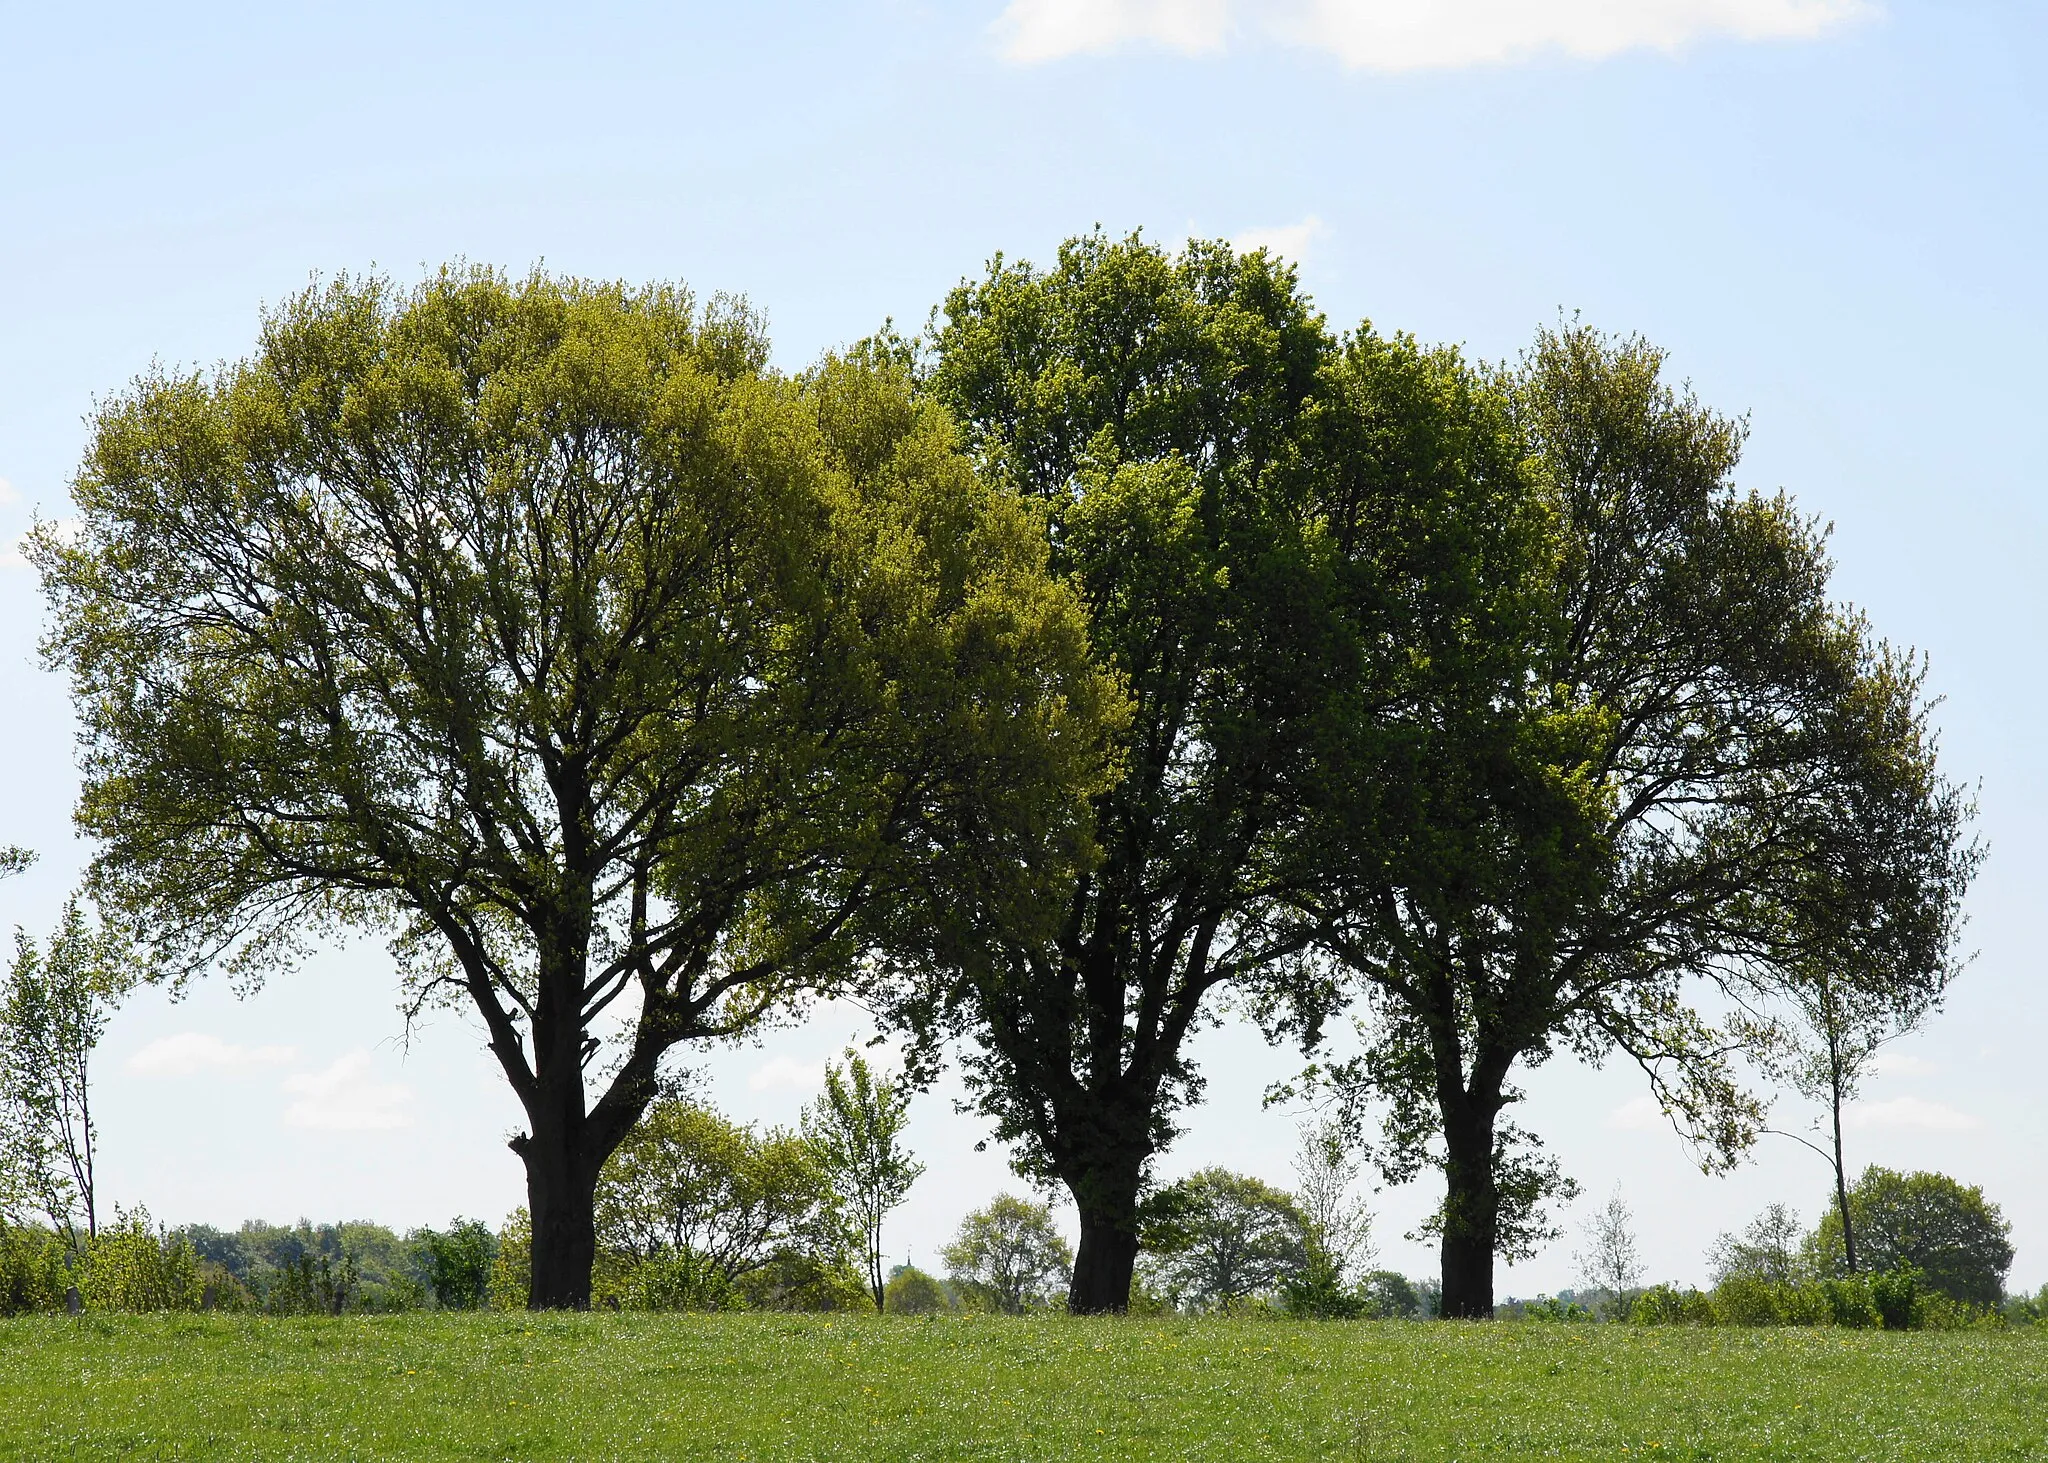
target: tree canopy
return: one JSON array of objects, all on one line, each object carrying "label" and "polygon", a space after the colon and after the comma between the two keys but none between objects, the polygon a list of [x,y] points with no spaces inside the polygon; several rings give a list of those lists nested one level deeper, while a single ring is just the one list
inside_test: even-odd
[{"label": "tree canopy", "polygon": [[[1967,1186],[1940,1173],[1903,1173],[1871,1165],[1850,1189],[1848,1208],[1857,1234],[1862,1268],[1875,1274],[1906,1269],[1918,1270],[1921,1284],[1954,1300],[1989,1309],[1998,1306],[2014,1256],[2009,1223],[1977,1186]],[[1847,1270],[1840,1210],[1831,1208],[1822,1218],[1813,1237],[1813,1250],[1824,1271],[1840,1274]]]},{"label": "tree canopy", "polygon": [[[1708,1166],[1733,1162],[1754,1139],[1763,1115],[1729,1058],[1769,1034],[1768,994],[1824,951],[1879,993],[1924,982],[1947,954],[1975,854],[1963,839],[1968,803],[1938,772],[1918,668],[1830,598],[1823,535],[1785,500],[1740,493],[1731,482],[1743,432],[1663,381],[1661,352],[1575,326],[1543,335],[1519,369],[1486,377],[1443,363],[1464,418],[1519,454],[1485,473],[1451,470],[1436,539],[1460,546],[1456,562],[1488,570],[1413,599],[1397,632],[1411,662],[1385,715],[1357,718],[1307,837],[1294,899],[1318,941],[1360,979],[1371,1008],[1363,1054],[1338,1075],[1340,1089],[1386,1102],[1382,1167],[1399,1179],[1434,1161],[1445,1169],[1443,1314],[1490,1314],[1494,1255],[1521,1256],[1554,1235],[1541,1204],[1570,1183],[1506,1112],[1520,1099],[1511,1074],[1567,1049],[1595,1062],[1617,1050],[1641,1066],[1659,1100]],[[1717,1027],[1694,1004],[1697,982],[1725,996],[1732,1018]]]},{"label": "tree canopy", "polygon": [[1216,991],[1234,988],[1286,1005],[1321,992],[1300,982],[1301,938],[1274,939],[1262,920],[1279,851],[1295,823],[1309,741],[1318,733],[1335,628],[1299,455],[1305,408],[1317,392],[1329,339],[1288,268],[1270,257],[1197,242],[1176,257],[1137,238],[1114,242],[1098,234],[1070,240],[1047,271],[997,258],[983,279],[963,284],[944,303],[924,388],[958,417],[968,449],[989,474],[1043,506],[1055,570],[1072,577],[1088,607],[1095,650],[1127,683],[1134,709],[1119,741],[1123,775],[1093,802],[1102,859],[1069,882],[1062,921],[1038,940],[1002,940],[953,992],[947,1013],[973,1040],[966,1074],[980,1104],[1028,1173],[1064,1184],[1079,1207],[1081,1232],[1070,1302],[1080,1312],[1124,1309],[1137,1250],[1137,1203],[1150,1161],[1174,1135],[1173,1113],[1201,1091],[1186,1041],[1213,1014]]},{"label": "tree canopy", "polygon": [[942,944],[968,911],[993,928],[1025,930],[1087,852],[1086,798],[1100,788],[1118,693],[1090,661],[1081,606],[1051,577],[1035,511],[973,474],[942,412],[913,398],[901,370],[877,359],[830,360],[796,380],[771,373],[757,320],[730,300],[700,308],[686,291],[451,269],[406,292],[378,279],[344,279],[294,298],[266,319],[256,353],[209,376],[157,370],[99,408],[76,486],[77,533],[40,532],[31,549],[52,608],[48,656],[70,672],[82,736],[81,826],[98,841],[92,886],[143,930],[174,980],[220,964],[252,976],[284,967],[316,937],[351,928],[388,935],[417,1000],[471,1005],[529,1121],[512,1145],[527,1166],[535,1306],[588,1304],[597,1171],[654,1096],[661,1057],[679,1042],[727,1037],[851,976],[867,953]]}]

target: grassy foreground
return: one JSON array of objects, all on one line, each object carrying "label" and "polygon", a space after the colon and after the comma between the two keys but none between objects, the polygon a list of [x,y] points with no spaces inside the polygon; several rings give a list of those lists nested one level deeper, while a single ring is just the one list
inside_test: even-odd
[{"label": "grassy foreground", "polygon": [[0,1459],[97,1459],[1061,1460],[1438,1460],[1488,1458],[1716,1459],[2048,1459],[2048,1337],[2038,1333],[1891,1334],[1833,1330],[1740,1331],[1543,1325],[1324,1324],[1230,1321],[605,1315],[530,1317],[480,1314],[297,1320],[208,1316],[37,1318],[0,1322]]}]

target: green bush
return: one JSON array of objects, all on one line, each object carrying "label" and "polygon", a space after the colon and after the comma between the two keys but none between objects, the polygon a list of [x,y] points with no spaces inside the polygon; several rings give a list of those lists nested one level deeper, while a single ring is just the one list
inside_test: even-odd
[{"label": "green bush", "polygon": [[1682,1290],[1668,1284],[1659,1284],[1648,1289],[1636,1298],[1629,1315],[1630,1323],[1641,1325],[1715,1325],[1718,1320],[1711,1297],[1694,1288]]},{"label": "green bush", "polygon": [[1921,1320],[1918,1272],[1910,1268],[1903,1268],[1873,1277],[1869,1283],[1872,1301],[1885,1329],[1918,1329]]},{"label": "green bush", "polygon": [[9,1225],[0,1221],[0,1316],[63,1309],[68,1281],[64,1264],[64,1245],[56,1233],[34,1226]]},{"label": "green bush", "polygon": [[492,1230],[482,1222],[457,1218],[445,1232],[427,1228],[418,1229],[411,1237],[423,1279],[441,1308],[455,1310],[482,1309],[490,1294],[497,1240]]},{"label": "green bush", "polygon": [[944,1312],[952,1309],[951,1298],[937,1279],[913,1267],[905,1266],[892,1275],[885,1289],[885,1311],[894,1314],[924,1315]]},{"label": "green bush", "polygon": [[198,1263],[184,1239],[161,1236],[151,1225],[145,1211],[123,1216],[116,1225],[100,1230],[74,1266],[73,1276],[85,1307],[90,1310],[140,1312],[201,1309],[204,1293]]},{"label": "green bush", "polygon": [[1321,1245],[1312,1242],[1308,1248],[1307,1260],[1299,1272],[1282,1280],[1280,1288],[1281,1307],[1287,1315],[1300,1319],[1355,1319],[1371,1313],[1372,1300],[1361,1288],[1344,1285],[1341,1269]]},{"label": "green bush", "polygon": [[501,1311],[524,1310],[528,1305],[531,1276],[531,1223],[527,1208],[521,1206],[508,1215],[497,1237],[497,1245],[487,1292],[487,1303],[490,1309]]},{"label": "green bush", "polygon": [[1819,1285],[1828,1300],[1830,1320],[1835,1325],[1852,1328],[1875,1328],[1881,1324],[1881,1318],[1872,1297],[1869,1283],[1864,1276],[1823,1280]]},{"label": "green bush", "polygon": [[1754,1275],[1731,1275],[1714,1288],[1712,1302],[1717,1323],[1738,1326],[1772,1326],[1784,1324],[1786,1319],[1785,1287]]},{"label": "green bush", "polygon": [[873,1297],[864,1278],[847,1265],[796,1250],[779,1254],[767,1264],[741,1276],[734,1289],[742,1304],[750,1310],[817,1312],[873,1312]]}]

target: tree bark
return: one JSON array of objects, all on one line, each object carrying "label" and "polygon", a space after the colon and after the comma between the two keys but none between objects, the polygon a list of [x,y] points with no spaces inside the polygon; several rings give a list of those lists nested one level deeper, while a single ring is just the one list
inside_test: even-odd
[{"label": "tree bark", "polygon": [[592,1277],[595,1257],[594,1192],[599,1163],[589,1163],[566,1131],[556,1126],[552,1131],[514,1139],[513,1147],[525,1162],[531,1232],[531,1273],[528,1308],[533,1310],[590,1309]]},{"label": "tree bark", "polygon": [[1842,1110],[1844,1099],[1841,1065],[1838,1051],[1831,1035],[1833,1163],[1839,1213],[1842,1228],[1847,1272],[1853,1275],[1858,1269],[1846,1180],[1842,1123]]},{"label": "tree bark", "polygon": [[1069,1311],[1076,1315],[1126,1313],[1139,1245],[1135,1222],[1136,1188],[1134,1183],[1127,1215],[1120,1220],[1103,1212],[1081,1214],[1080,1239],[1068,1300]]},{"label": "tree bark", "polygon": [[1490,1319],[1494,1312],[1494,1263],[1497,1245],[1499,1197],[1494,1174],[1494,1118],[1491,1109],[1468,1109],[1462,1113],[1445,1115],[1446,1163],[1446,1196],[1443,1214],[1440,1316],[1445,1319]]}]

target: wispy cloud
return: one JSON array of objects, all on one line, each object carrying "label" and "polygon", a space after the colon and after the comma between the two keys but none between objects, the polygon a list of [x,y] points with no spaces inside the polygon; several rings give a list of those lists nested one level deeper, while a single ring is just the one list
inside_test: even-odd
[{"label": "wispy cloud", "polygon": [[1914,1076],[1921,1077],[1937,1075],[1940,1070],[1939,1066],[1922,1058],[1907,1054],[1892,1052],[1881,1052],[1870,1060],[1869,1069],[1874,1075],[1889,1076]]},{"label": "wispy cloud", "polygon": [[748,1083],[750,1090],[757,1092],[786,1088],[808,1091],[820,1088],[824,1080],[824,1062],[804,1063],[786,1055],[779,1055],[769,1059],[751,1074]]},{"label": "wispy cloud", "polygon": [[1328,232],[1320,218],[1312,214],[1296,223],[1271,227],[1250,229],[1242,232],[1232,239],[1233,248],[1241,254],[1265,249],[1298,265],[1306,263],[1312,246]]},{"label": "wispy cloud", "polygon": [[1509,63],[1550,54],[1595,60],[1638,49],[1675,50],[1713,36],[1753,41],[1811,39],[1878,12],[1877,0],[1011,0],[995,25],[1005,56],[1027,64],[1143,44],[1189,55],[1218,53],[1243,38],[1305,47],[1331,54],[1348,68],[1399,71]]},{"label": "wispy cloud", "polygon": [[1663,1131],[1669,1128],[1669,1119],[1655,1098],[1645,1094],[1631,1099],[1609,1113],[1604,1126],[1611,1130],[1628,1131]]},{"label": "wispy cloud", "polygon": [[287,1077],[283,1089],[297,1099],[286,1108],[283,1121],[290,1126],[329,1131],[380,1131],[410,1126],[411,1090],[405,1085],[380,1081],[373,1074],[370,1053],[359,1050],[338,1059],[320,1072]]},{"label": "wispy cloud", "polygon": [[186,1032],[153,1040],[133,1054],[125,1064],[128,1071],[137,1075],[182,1078],[209,1072],[233,1074],[288,1064],[298,1053],[295,1047],[274,1045],[248,1046],[234,1045],[208,1033]]},{"label": "wispy cloud", "polygon": [[1847,1126],[1858,1129],[1910,1129],[1940,1132],[1968,1131],[1982,1127],[1980,1118],[1942,1104],[1913,1097],[1902,1097],[1885,1101],[1853,1104],[1845,1112],[1844,1121]]}]

